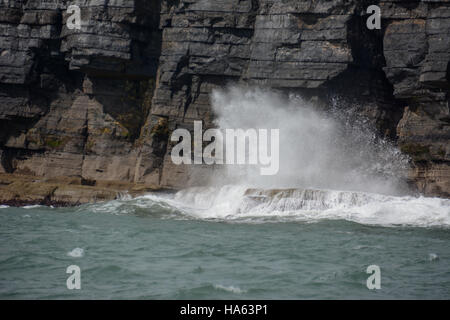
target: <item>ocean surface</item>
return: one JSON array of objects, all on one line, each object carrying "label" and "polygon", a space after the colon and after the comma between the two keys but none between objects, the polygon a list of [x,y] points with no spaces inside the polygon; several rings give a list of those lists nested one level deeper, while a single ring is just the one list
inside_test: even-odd
[{"label": "ocean surface", "polygon": [[[326,190],[274,190],[252,189],[240,186],[226,186],[219,188],[193,188],[173,194],[152,194],[134,199],[130,198],[72,208],[33,206],[19,208],[0,206],[0,299],[450,299],[450,200],[419,197],[396,197],[377,194]],[[68,290],[66,269],[72,265],[80,266],[81,274],[81,290]],[[369,265],[378,265],[381,271],[381,290],[368,290],[366,282],[369,275],[366,271]]]}]

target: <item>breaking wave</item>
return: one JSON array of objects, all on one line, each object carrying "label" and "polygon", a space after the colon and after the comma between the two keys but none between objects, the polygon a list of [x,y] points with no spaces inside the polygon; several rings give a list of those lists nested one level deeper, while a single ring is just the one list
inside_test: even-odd
[{"label": "breaking wave", "polygon": [[[394,144],[378,136],[370,123],[337,100],[334,106],[325,111],[296,95],[284,96],[269,90],[229,87],[224,90],[214,90],[211,99],[213,111],[216,117],[215,124],[219,129],[236,128],[263,128],[280,130],[280,172],[273,176],[260,176],[256,168],[249,166],[225,166],[211,174],[208,186],[185,189],[173,194],[150,194],[133,200],[123,196],[120,200],[94,206],[94,211],[104,211],[116,214],[157,215],[162,218],[200,219],[254,223],[263,222],[345,220],[363,224],[388,226],[403,225],[427,227],[432,226],[450,226],[450,200],[411,196],[405,184],[409,158],[401,153]],[[203,178],[206,172],[199,171]]]},{"label": "breaking wave", "polygon": [[185,189],[173,194],[151,194],[131,200],[96,205],[95,211],[106,211],[125,214],[133,214],[144,215],[149,212],[155,212],[156,207],[161,213],[161,218],[180,219],[193,219],[236,222],[241,223],[286,222],[298,221],[305,222],[316,222],[324,220],[344,220],[367,225],[395,226],[434,227],[450,227],[450,199],[404,196],[388,196],[374,193],[309,189],[271,189],[251,188],[243,186],[228,185],[221,187],[198,187]]},{"label": "breaking wave", "polygon": [[323,110],[314,102],[308,101],[299,95],[293,94],[286,96],[266,89],[231,86],[221,90],[214,90],[211,99],[212,107],[216,117],[214,124],[222,130],[232,128],[279,129],[279,172],[272,176],[260,176],[258,166],[244,165],[225,165],[211,175],[209,185],[220,186],[228,184],[241,185],[249,185],[265,188],[302,188],[325,189],[369,192],[401,196],[409,193],[405,180],[407,173],[409,158],[400,152],[393,143],[379,136],[373,123],[356,111],[360,106],[347,103],[335,99],[327,109]]},{"label": "breaking wave", "polygon": [[450,200],[437,198],[415,197],[397,197],[371,193],[312,189],[257,189],[238,186],[225,186],[220,188],[192,188],[178,192],[174,197],[174,201],[179,203],[185,211],[198,218],[215,219],[213,218],[225,219],[256,218],[269,217],[293,220],[314,221],[326,219],[341,219],[365,224],[386,225],[439,226],[450,226]]},{"label": "breaking wave", "polygon": [[124,199],[101,203],[85,205],[76,210],[83,212],[104,213],[116,215],[131,215],[164,219],[184,220],[188,219],[242,223],[303,222],[317,222],[325,220],[344,220],[366,225],[392,226],[433,227],[450,227],[450,200],[439,198],[404,196],[390,196],[373,193],[330,190],[308,189],[273,189],[253,188],[240,185],[228,185],[221,187],[197,187],[185,189],[173,194],[154,193],[132,199]]}]

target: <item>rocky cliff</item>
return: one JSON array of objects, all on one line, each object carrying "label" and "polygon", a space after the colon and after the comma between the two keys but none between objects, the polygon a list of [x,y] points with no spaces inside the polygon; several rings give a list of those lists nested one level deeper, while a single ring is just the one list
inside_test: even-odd
[{"label": "rocky cliff", "polygon": [[[202,119],[207,128],[215,116],[211,112],[209,96],[212,89],[234,81],[297,93],[326,105],[337,96],[360,105],[358,112],[371,119],[381,134],[398,142],[400,149],[412,157],[410,182],[419,191],[427,195],[450,196],[450,116],[449,112],[450,68],[450,5],[449,1],[415,0],[378,1],[352,0],[94,0],[75,1],[0,0],[0,126],[0,170],[5,178],[0,179],[1,201],[11,201],[23,197],[17,187],[11,188],[15,176],[27,176],[39,190],[39,183],[74,178],[78,187],[132,186],[144,189],[149,186],[182,187],[192,182],[188,168],[173,165],[170,159],[169,133],[179,127],[192,129],[194,120]],[[46,201],[74,202],[72,194],[79,192],[54,183],[41,197]],[[381,8],[382,30],[368,30],[366,8],[373,3]],[[82,26],[80,30],[67,28],[67,7],[74,4],[81,7]]]}]

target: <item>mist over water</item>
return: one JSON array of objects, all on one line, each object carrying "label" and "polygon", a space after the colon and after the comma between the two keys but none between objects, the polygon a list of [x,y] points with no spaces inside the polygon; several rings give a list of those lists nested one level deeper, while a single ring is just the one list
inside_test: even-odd
[{"label": "mist over water", "polygon": [[286,98],[273,91],[257,88],[242,88],[232,86],[222,90],[215,90],[211,98],[213,110],[217,118],[214,123],[221,129],[249,128],[260,129],[280,129],[280,168],[278,174],[271,176],[260,176],[258,166],[225,165],[222,173],[216,174],[212,181],[212,185],[234,184],[268,188],[314,188],[371,192],[387,194],[400,194],[405,191],[404,180],[408,166],[408,158],[389,142],[379,137],[369,123],[363,119],[354,120],[355,115],[348,112],[346,106],[334,105],[327,111],[322,111],[316,106],[293,94]]}]

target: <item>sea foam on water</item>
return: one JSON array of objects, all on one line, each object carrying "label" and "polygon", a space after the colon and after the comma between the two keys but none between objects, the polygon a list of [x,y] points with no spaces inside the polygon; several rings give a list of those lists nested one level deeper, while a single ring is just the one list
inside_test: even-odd
[{"label": "sea foam on water", "polygon": [[84,256],[84,249],[80,248],[75,248],[66,254],[68,255],[68,256],[76,258],[79,258]]}]

